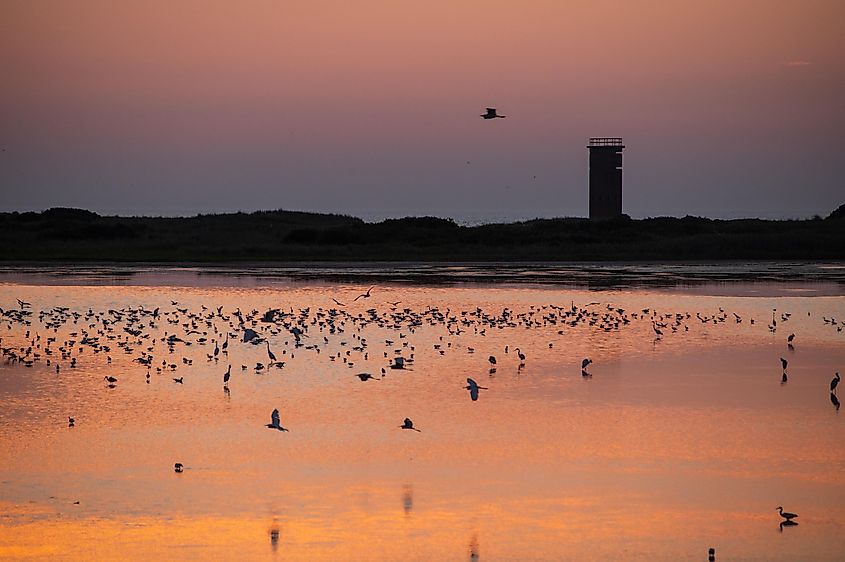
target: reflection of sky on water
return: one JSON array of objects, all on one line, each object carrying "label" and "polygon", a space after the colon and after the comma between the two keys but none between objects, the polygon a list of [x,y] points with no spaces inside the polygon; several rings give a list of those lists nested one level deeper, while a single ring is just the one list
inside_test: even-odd
[{"label": "reflection of sky on water", "polygon": [[[170,372],[153,373],[147,386],[143,369],[113,343],[110,365],[101,354],[82,353],[79,368],[58,374],[42,366],[0,365],[0,498],[0,556],[69,559],[245,559],[275,555],[292,559],[480,559],[614,559],[631,552],[651,560],[682,560],[716,546],[719,557],[835,560],[845,547],[843,489],[845,419],[835,409],[827,387],[833,372],[845,365],[845,336],[821,318],[845,319],[845,299],[831,296],[721,296],[646,290],[591,291],[549,287],[377,285],[372,298],[346,307],[354,317],[370,308],[389,313],[388,300],[419,312],[434,307],[457,318],[478,306],[494,315],[511,308],[515,325],[483,331],[459,322],[451,329],[425,322],[414,330],[367,325],[359,333],[348,320],[343,333],[312,332],[307,339],[322,350],[294,349],[289,333],[268,334],[273,351],[287,363],[284,368],[256,374],[251,366],[267,359],[265,348],[230,339],[229,354],[216,362],[205,357],[214,347],[209,343],[155,352],[176,364],[184,385],[173,384]],[[32,302],[35,310],[64,305],[80,311],[143,306],[172,311],[171,299],[192,310],[222,305],[226,311],[332,307],[331,295],[344,300],[361,292],[361,285],[294,282],[276,285],[253,279],[257,286],[168,286],[0,285],[0,307],[10,309],[18,297]],[[550,322],[548,304],[567,305],[585,305],[688,314],[683,328],[655,341],[650,320],[635,320],[615,331]],[[379,373],[398,348],[405,356],[414,345],[413,371]],[[801,526],[778,533],[777,504],[801,514]],[[26,345],[21,327],[0,325],[1,346]],[[288,434],[265,429],[270,410],[277,407]],[[469,375],[488,388],[472,403],[464,386]],[[82,320],[53,334],[60,343],[87,326]],[[351,350],[355,334],[367,339],[369,358]],[[772,307],[791,316],[770,333]],[[789,382],[781,386],[780,356],[789,358]],[[593,358],[590,380],[580,376],[582,358]],[[222,391],[222,374],[233,364],[229,395]],[[407,415],[422,433],[396,429]],[[497,355],[497,373],[488,375],[487,356]],[[120,379],[114,390],[104,387],[107,373]],[[513,350],[518,347],[528,356],[522,370]],[[720,312],[725,310],[725,322],[699,322]],[[378,373],[378,380],[359,381],[357,372]],[[797,333],[793,351],[784,345],[787,334]],[[162,322],[157,336],[178,328]],[[747,295],[754,285],[738,285],[736,293]],[[183,474],[173,473],[174,461],[186,464]],[[31,333],[48,333],[34,321]]]}]

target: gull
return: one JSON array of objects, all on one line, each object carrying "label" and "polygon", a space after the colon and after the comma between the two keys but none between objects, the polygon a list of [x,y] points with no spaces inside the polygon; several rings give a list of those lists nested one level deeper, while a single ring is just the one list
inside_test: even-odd
[{"label": "gull", "polygon": [[503,115],[498,115],[496,108],[486,107],[486,113],[479,116],[486,120],[498,118],[503,118],[507,117]]},{"label": "gull", "polygon": [[339,306],[346,306],[345,304],[332,297],[332,300]]},{"label": "gull", "polygon": [[374,286],[371,286],[366,292],[362,294],[357,296],[352,302],[356,301],[361,298],[370,298],[370,294]]},{"label": "gull", "polygon": [[421,432],[421,430],[415,428],[414,429],[412,420],[409,418],[405,418],[403,422],[403,425],[399,426],[402,429],[406,429]]},{"label": "gull", "polygon": [[281,431],[288,431],[288,429],[284,428],[280,425],[280,417],[278,409],[274,409],[271,415],[271,423],[266,425],[267,428],[275,429]]},{"label": "gull", "polygon": [[183,377],[178,377],[180,378],[175,378],[171,379],[176,383],[181,384],[183,384]]},{"label": "gull", "polygon": [[476,401],[478,398],[478,392],[481,388],[485,390],[489,388],[485,387],[481,387],[471,378],[466,379],[467,384],[468,385],[464,388],[470,391],[470,396],[472,401]]}]

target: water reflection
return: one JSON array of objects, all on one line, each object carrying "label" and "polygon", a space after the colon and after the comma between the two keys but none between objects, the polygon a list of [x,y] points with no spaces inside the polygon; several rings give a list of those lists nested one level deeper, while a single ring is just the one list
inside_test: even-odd
[{"label": "water reflection", "polygon": [[474,562],[480,560],[479,543],[477,533],[473,533],[469,545],[469,558],[470,562]]},{"label": "water reflection", "polygon": [[784,528],[795,527],[799,525],[799,523],[791,520],[784,520],[786,521],[781,521],[779,524],[779,530],[782,534]]},{"label": "water reflection", "polygon": [[[0,361],[0,551],[43,560],[59,555],[39,549],[49,540],[68,559],[150,559],[133,544],[157,544],[156,558],[256,559],[278,549],[281,528],[267,513],[297,512],[297,520],[285,521],[285,556],[294,559],[479,559],[479,535],[498,559],[557,559],[563,551],[576,560],[617,559],[646,545],[652,560],[685,560],[702,554],[701,537],[730,538],[737,558],[837,560],[845,537],[842,474],[845,427],[819,396],[845,358],[841,332],[823,317],[845,318],[845,301],[840,298],[722,298],[642,292],[593,293],[513,287],[375,287],[370,298],[340,311],[326,295],[359,295],[368,287],[311,285],[251,288],[59,287],[0,285],[0,305],[7,313],[15,295],[33,304],[28,326],[0,315],[5,361]],[[827,526],[807,525],[781,545],[768,545],[772,512],[758,513],[774,497],[791,497]],[[784,324],[801,344],[789,354],[789,386],[773,385],[772,370],[784,348]],[[589,354],[600,367],[599,376],[581,385],[578,365]],[[266,432],[267,416],[276,407],[293,433]],[[50,495],[82,500],[72,512],[45,500]],[[793,317],[777,316],[779,333],[767,329],[773,305]],[[498,354],[499,374],[484,379],[490,353]],[[424,434],[395,429],[410,414]],[[68,307],[68,321],[52,326],[53,311],[54,307]],[[650,346],[657,323],[665,325],[660,345]],[[397,354],[413,369],[388,369]],[[258,345],[241,340],[248,328],[263,340]],[[531,360],[519,376],[519,360],[515,345]],[[287,364],[267,369],[268,351]],[[232,375],[220,396],[220,381],[230,362]],[[195,467],[174,475],[175,459]],[[362,382],[356,373],[380,373],[386,376]],[[101,384],[108,375],[119,379],[112,390]],[[630,518],[631,511],[648,514],[648,520]],[[404,517],[396,510],[399,490]],[[424,506],[413,501],[424,490]],[[45,341],[52,352],[47,369]],[[402,299],[403,310],[387,305]]]},{"label": "water reflection", "polygon": [[839,411],[840,406],[840,402],[836,394],[832,393],[830,393],[830,401],[831,403],[834,407],[837,412]]},{"label": "water reflection", "polygon": [[413,508],[413,484],[405,484],[403,487],[403,493],[402,497],[404,514],[407,516],[410,515]]}]

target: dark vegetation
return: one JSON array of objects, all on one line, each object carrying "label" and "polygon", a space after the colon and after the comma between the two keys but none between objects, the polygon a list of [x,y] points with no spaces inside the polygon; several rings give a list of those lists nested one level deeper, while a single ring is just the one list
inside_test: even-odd
[{"label": "dark vegetation", "polygon": [[56,208],[39,213],[0,213],[0,261],[182,261],[205,262],[236,261],[535,261],[630,260],[845,259],[845,204],[825,219],[768,221],[759,219],[717,220],[694,217],[633,220],[626,217],[605,222],[577,218],[541,219],[516,223],[465,227],[448,220],[430,217],[402,218],[371,224],[350,216],[283,211],[269,211],[172,218],[100,216],[87,210]]}]

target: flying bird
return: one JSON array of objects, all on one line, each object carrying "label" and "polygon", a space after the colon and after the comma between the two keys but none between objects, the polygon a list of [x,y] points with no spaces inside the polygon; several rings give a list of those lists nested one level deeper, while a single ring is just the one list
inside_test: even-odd
[{"label": "flying bird", "polygon": [[472,401],[477,401],[478,397],[478,391],[482,389],[485,390],[489,388],[485,387],[480,387],[471,377],[466,379],[467,384],[466,389],[470,391],[470,396]]},{"label": "flying bird", "polygon": [[412,420],[409,418],[405,418],[403,422],[403,425],[399,426],[402,429],[406,429],[421,432],[421,430],[414,428]]},{"label": "flying bird", "polygon": [[371,286],[366,292],[362,294],[357,296],[353,301],[354,302],[361,298],[370,298],[370,294],[374,286]]},{"label": "flying bird", "polygon": [[332,296],[332,300],[339,306],[346,306],[345,304],[339,301],[333,297]]},{"label": "flying bird", "polygon": [[492,108],[488,107],[485,114],[479,115],[486,120],[500,118],[504,118],[507,116],[502,115],[498,115],[496,108]]},{"label": "flying bird", "polygon": [[274,409],[271,415],[271,423],[266,425],[267,428],[275,429],[281,431],[288,431],[288,429],[284,428],[280,425],[280,417],[278,409]]}]

